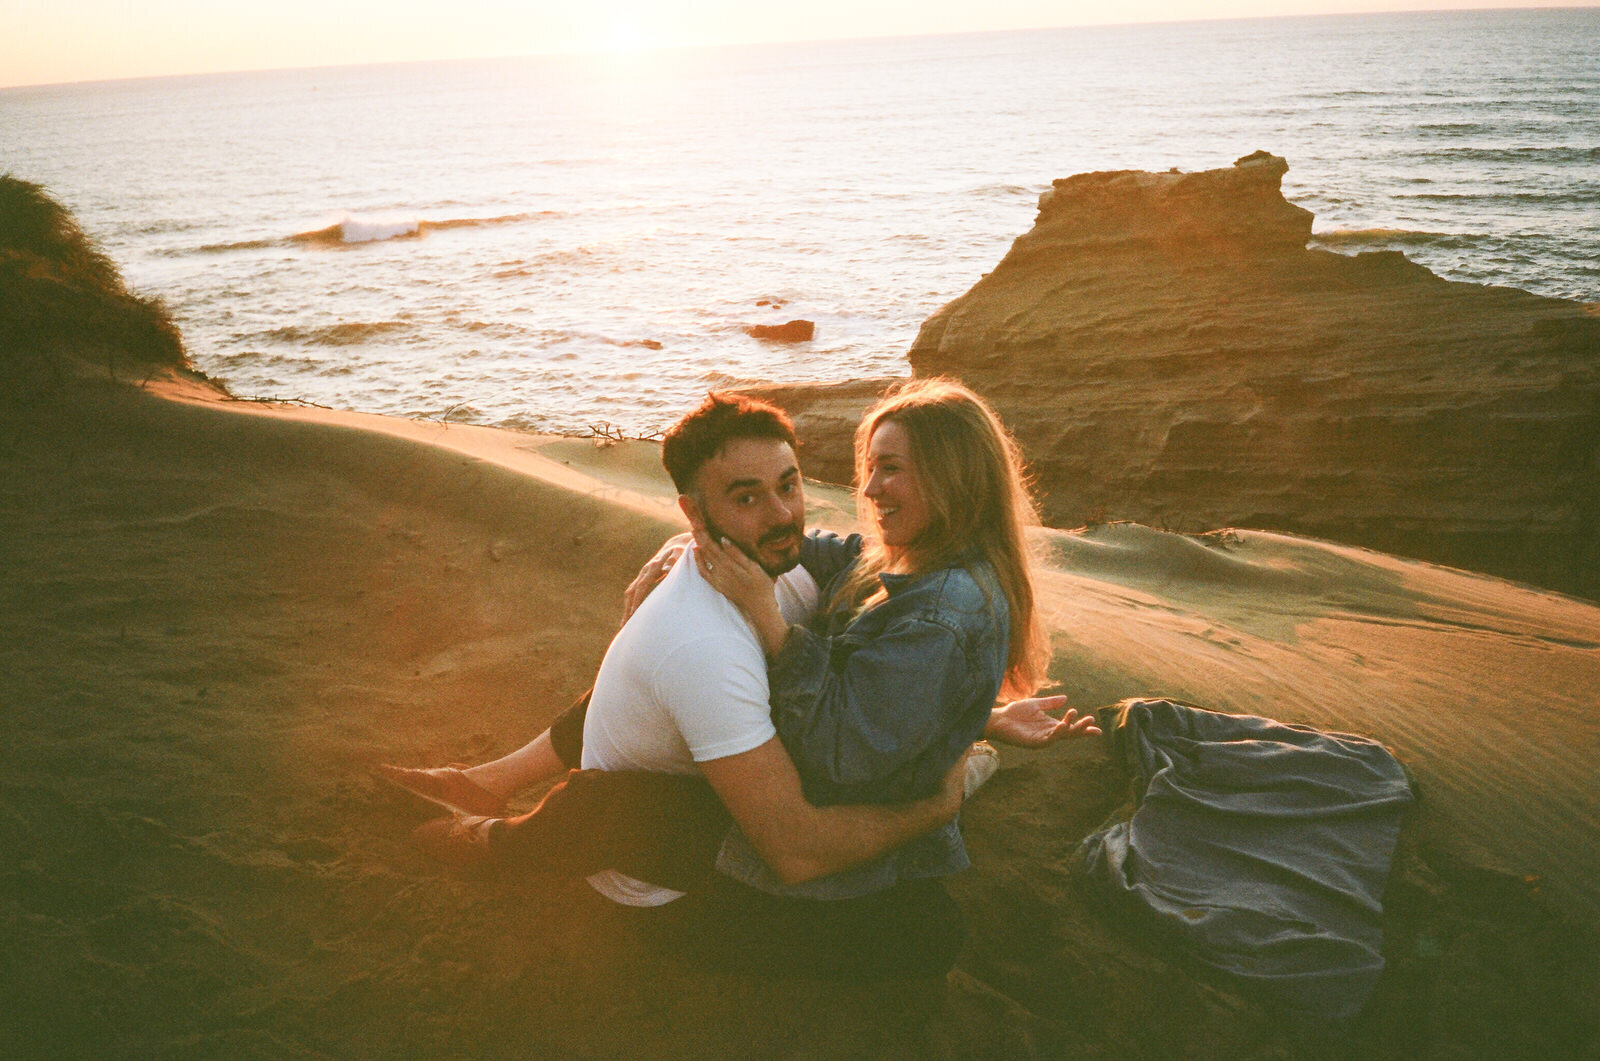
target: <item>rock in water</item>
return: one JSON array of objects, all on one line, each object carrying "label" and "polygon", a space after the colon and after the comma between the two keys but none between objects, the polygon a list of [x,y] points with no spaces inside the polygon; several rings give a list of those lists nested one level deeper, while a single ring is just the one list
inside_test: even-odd
[{"label": "rock in water", "polygon": [[1225,169],[1193,173],[1096,172],[1058,180],[1041,198],[1037,221],[990,274],[925,322],[908,356],[916,376],[955,375],[991,399],[1017,435],[1038,476],[1047,523],[1066,527],[1098,519],[1128,519],[1181,529],[1245,526],[1307,534],[1513,577],[1588,596],[1600,596],[1600,320],[1593,307],[1509,289],[1446,281],[1394,251],[1348,256],[1306,248],[1313,216],[1281,196],[1285,160],[1260,151]]},{"label": "rock in water", "polygon": [[814,336],[814,322],[808,320],[799,319],[776,325],[750,325],[745,328],[746,333],[755,338],[789,342],[810,341]]}]

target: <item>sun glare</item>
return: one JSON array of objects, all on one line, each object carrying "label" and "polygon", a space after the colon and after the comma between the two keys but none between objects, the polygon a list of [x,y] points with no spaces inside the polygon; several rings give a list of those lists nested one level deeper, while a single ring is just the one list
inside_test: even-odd
[{"label": "sun glare", "polygon": [[644,50],[650,46],[645,33],[639,24],[632,20],[615,20],[610,24],[609,41],[609,50],[617,55],[632,56]]}]

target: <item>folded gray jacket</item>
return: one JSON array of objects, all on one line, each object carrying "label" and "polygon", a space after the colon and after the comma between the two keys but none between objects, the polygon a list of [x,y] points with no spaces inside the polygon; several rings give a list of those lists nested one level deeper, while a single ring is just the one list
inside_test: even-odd
[{"label": "folded gray jacket", "polygon": [[1227,715],[1167,700],[1132,700],[1121,703],[1111,735],[1115,753],[1133,773],[1137,808],[1131,818],[1088,837],[1080,848],[1080,866],[1092,890],[1162,928],[1198,961],[1244,980],[1276,1004],[1310,1018],[1343,1020],[1358,1013],[1382,972],[1381,899],[1393,857],[1401,814],[1414,798],[1402,767],[1382,745],[1367,738],[1319,731],[1253,716]]}]

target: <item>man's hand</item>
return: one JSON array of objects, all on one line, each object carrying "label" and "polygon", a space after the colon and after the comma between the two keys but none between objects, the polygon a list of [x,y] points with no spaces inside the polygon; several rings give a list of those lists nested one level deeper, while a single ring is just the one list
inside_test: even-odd
[{"label": "man's hand", "polygon": [[993,710],[983,735],[989,740],[1029,748],[1042,748],[1068,737],[1097,736],[1102,733],[1091,712],[1079,717],[1076,709],[1068,709],[1059,719],[1050,713],[1065,707],[1068,697],[1059,695],[1013,701]]},{"label": "man's hand", "polygon": [[658,551],[640,570],[636,577],[625,590],[623,623],[625,623],[676,563],[684,551],[692,535],[686,532],[668,539]]}]

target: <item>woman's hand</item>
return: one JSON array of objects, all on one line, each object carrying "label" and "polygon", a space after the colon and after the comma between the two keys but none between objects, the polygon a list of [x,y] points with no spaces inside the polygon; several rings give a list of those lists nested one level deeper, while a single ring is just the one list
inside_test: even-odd
[{"label": "woman's hand", "polygon": [[776,655],[787,640],[789,629],[778,608],[773,578],[741,550],[725,539],[715,541],[703,530],[694,533],[696,563],[701,574],[711,586],[737,606],[752,623],[768,656]]},{"label": "woman's hand", "polygon": [[677,562],[692,539],[691,533],[685,532],[668,539],[653,557],[647,561],[625,591],[623,623],[625,623]]},{"label": "woman's hand", "polygon": [[992,710],[984,735],[988,740],[1029,748],[1042,748],[1064,738],[1101,735],[1101,731],[1092,712],[1079,717],[1076,709],[1068,709],[1060,719],[1050,713],[1065,707],[1068,698],[1063,695],[1013,701]]}]

